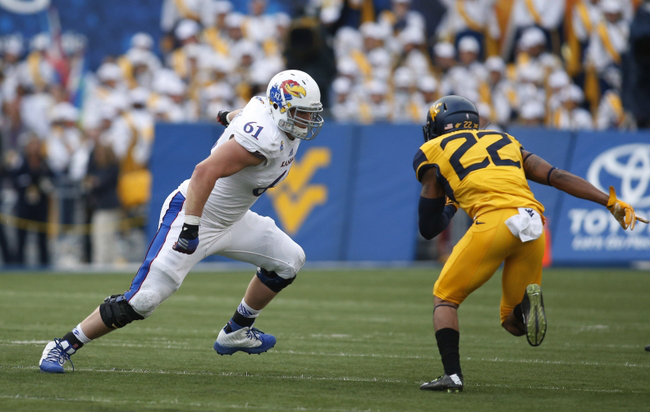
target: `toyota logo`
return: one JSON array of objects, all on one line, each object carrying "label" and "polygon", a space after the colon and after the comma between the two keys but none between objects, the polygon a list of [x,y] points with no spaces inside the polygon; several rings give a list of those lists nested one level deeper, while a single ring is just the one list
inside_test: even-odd
[{"label": "toyota logo", "polygon": [[21,14],[33,14],[41,11],[47,8],[50,4],[50,0],[0,0],[0,7],[4,8],[14,13]]},{"label": "toyota logo", "polygon": [[587,172],[587,180],[599,189],[607,193],[609,184],[605,185],[601,184],[600,179],[605,174],[620,180],[620,187],[617,191],[618,196],[635,207],[640,208],[650,207],[650,193],[648,193],[648,187],[650,183],[650,144],[629,144],[615,147],[600,154],[591,164]]}]

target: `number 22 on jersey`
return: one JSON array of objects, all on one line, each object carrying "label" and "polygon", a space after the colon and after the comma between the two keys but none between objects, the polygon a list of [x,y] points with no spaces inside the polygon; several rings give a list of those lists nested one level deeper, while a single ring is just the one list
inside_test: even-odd
[{"label": "number 22 on jersey", "polygon": [[[521,168],[521,162],[508,159],[503,159],[499,153],[499,150],[514,142],[504,133],[493,131],[483,131],[479,132],[468,132],[456,133],[442,139],[439,146],[444,150],[450,142],[460,139],[464,141],[453,153],[448,160],[461,182],[470,172],[485,168],[492,164],[496,166],[512,166],[517,168]],[[485,147],[485,156],[483,156],[483,148],[476,146],[479,140],[487,136],[501,136],[498,140]],[[474,158],[482,159],[467,165],[463,165],[460,160],[468,153]]]}]

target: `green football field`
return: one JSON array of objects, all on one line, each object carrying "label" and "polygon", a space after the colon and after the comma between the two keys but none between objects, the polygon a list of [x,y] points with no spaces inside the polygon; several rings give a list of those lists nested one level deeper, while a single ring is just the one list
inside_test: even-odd
[{"label": "green football field", "polygon": [[40,374],[37,364],[47,340],[61,336],[75,326],[108,295],[125,291],[132,275],[59,275],[36,273],[0,273],[0,411],[242,411],[650,411],[650,353],[643,350],[650,341],[650,272],[618,269],[554,269],[545,271],[543,287],[549,326],[546,338],[541,347],[531,348],[524,338],[514,338],[499,326],[500,279],[497,275],[460,307],[461,357],[466,384],[464,393],[454,394],[419,391],[420,383],[437,377],[442,371],[431,322],[432,303],[431,290],[440,268],[303,270],[296,281],[264,310],[255,326],[279,339],[275,348],[261,355],[218,356],[211,344],[240,301],[253,272],[190,273],[181,289],[147,318],[85,346],[73,359],[76,371],[60,375]]}]

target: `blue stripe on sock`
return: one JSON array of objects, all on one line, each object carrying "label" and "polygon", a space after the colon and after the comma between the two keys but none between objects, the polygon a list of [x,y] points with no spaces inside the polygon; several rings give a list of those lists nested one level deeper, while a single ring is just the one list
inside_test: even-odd
[{"label": "blue stripe on sock", "polygon": [[236,324],[232,318],[228,322],[230,326],[232,330],[232,331],[236,331],[243,328],[243,326],[237,324],[237,322]]},{"label": "blue stripe on sock", "polygon": [[135,293],[139,290],[150,271],[152,263],[158,255],[166,240],[172,224],[177,217],[183,206],[185,198],[179,191],[172,199],[157,232],[150,245],[144,260],[133,280],[129,289],[124,295],[127,301],[131,299]]}]

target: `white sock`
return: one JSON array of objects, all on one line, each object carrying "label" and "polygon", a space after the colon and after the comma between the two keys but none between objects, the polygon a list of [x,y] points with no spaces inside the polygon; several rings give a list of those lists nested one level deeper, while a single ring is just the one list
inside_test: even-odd
[{"label": "white sock", "polygon": [[247,304],[243,298],[237,309],[237,312],[243,316],[247,318],[254,318],[258,317],[261,311],[262,310],[258,310],[254,309]]},{"label": "white sock", "polygon": [[72,332],[75,336],[82,344],[86,344],[92,341],[92,339],[88,338],[84,333],[81,328],[81,324],[78,324],[72,331]]}]

